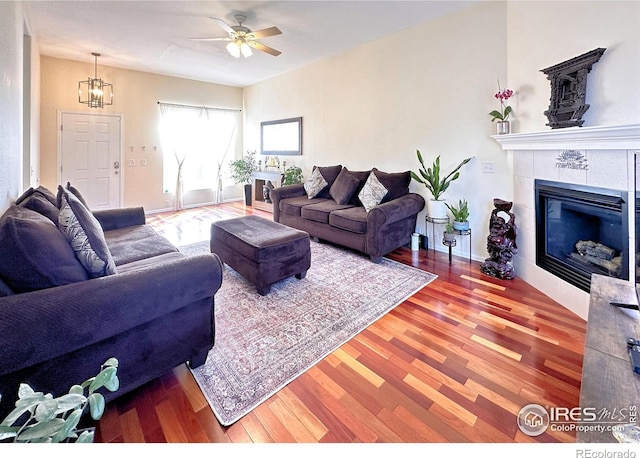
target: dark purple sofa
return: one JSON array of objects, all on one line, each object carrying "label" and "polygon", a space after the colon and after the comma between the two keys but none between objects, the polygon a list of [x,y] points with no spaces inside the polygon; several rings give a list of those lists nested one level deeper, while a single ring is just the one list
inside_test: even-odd
[{"label": "dark purple sofa", "polygon": [[[420,194],[408,192],[411,179],[411,172],[387,173],[375,169],[364,171],[351,171],[341,165],[326,167],[317,167],[328,185],[317,195],[310,199],[303,184],[284,186],[271,190],[270,195],[273,205],[273,220],[282,224],[305,231],[312,237],[350,248],[368,255],[375,262],[379,262],[385,254],[409,243],[416,226],[417,215],[425,207],[425,200]],[[358,196],[372,172],[388,191],[380,203],[367,212]]]},{"label": "dark purple sofa", "polygon": [[142,207],[93,212],[102,227],[107,245],[115,263],[117,273],[92,279],[74,257],[74,253],[54,221],[58,209],[47,204],[45,195],[52,195],[38,187],[36,199],[29,198],[10,206],[0,218],[0,396],[0,419],[13,409],[19,384],[25,382],[37,391],[50,392],[57,396],[67,393],[72,384],[79,384],[99,371],[100,365],[110,357],[119,359],[120,389],[114,393],[104,393],[107,400],[120,396],[186,362],[195,368],[203,363],[214,344],[215,323],[213,313],[214,295],[222,283],[222,265],[217,255],[209,254],[187,257],[145,223],[145,215]]}]

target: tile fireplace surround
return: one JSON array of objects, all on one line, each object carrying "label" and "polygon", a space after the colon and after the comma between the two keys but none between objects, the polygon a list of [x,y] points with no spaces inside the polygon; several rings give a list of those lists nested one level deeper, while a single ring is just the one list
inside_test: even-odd
[{"label": "tile fireplace surround", "polygon": [[[534,179],[538,179],[626,191],[629,203],[634,203],[635,181],[635,170],[634,153],[640,153],[640,125],[581,127],[558,129],[538,132],[497,135],[492,137],[508,152],[513,164],[513,212],[518,220],[518,232],[517,236],[518,252],[514,259],[515,272],[522,279],[575,313],[583,319],[587,320],[589,305],[589,294],[537,266],[536,261],[536,251]],[[569,150],[586,157],[586,168],[570,168],[574,164],[562,162],[558,157]],[[629,259],[635,259],[635,224],[634,205],[629,205]],[[632,264],[629,278],[635,281],[635,269]]]}]

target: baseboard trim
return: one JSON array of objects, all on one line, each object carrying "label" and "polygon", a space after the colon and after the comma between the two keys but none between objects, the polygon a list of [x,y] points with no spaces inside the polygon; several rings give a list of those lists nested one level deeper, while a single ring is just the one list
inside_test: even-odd
[{"label": "baseboard trim", "polygon": [[[207,206],[213,206],[218,205],[214,202],[202,202],[200,203],[192,204],[183,206],[183,209],[190,209]],[[161,213],[170,212],[174,211],[173,207],[169,207],[167,208],[163,208],[145,211],[145,214],[149,215],[154,214]],[[234,198],[232,199],[226,199],[221,203],[226,203],[239,201],[243,201],[243,198]]]}]

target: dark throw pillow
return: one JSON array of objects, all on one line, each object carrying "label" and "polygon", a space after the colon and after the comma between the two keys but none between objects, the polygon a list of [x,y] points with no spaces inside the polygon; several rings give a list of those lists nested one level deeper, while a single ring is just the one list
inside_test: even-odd
[{"label": "dark throw pillow", "polygon": [[35,191],[33,187],[31,187],[26,190],[25,192],[18,197],[14,203],[15,205],[19,205],[27,198],[32,195],[34,191]]},{"label": "dark throw pillow", "polygon": [[40,214],[45,216],[51,220],[57,226],[58,221],[59,209],[46,197],[42,194],[36,191],[35,191],[29,196],[20,202],[19,206],[27,208],[37,212]]},{"label": "dark throw pillow", "polygon": [[365,184],[372,170],[360,171],[350,171],[349,172],[360,181],[356,189],[349,202],[349,204],[360,206],[362,205],[361,201],[359,200],[358,196]]},{"label": "dark throw pillow", "polygon": [[45,197],[48,201],[54,205],[56,205],[56,197],[49,189],[44,187],[45,186],[39,186],[33,191],[36,193],[40,194]]},{"label": "dark throw pillow", "polygon": [[340,172],[336,179],[330,188],[329,193],[336,203],[343,205],[348,203],[359,185],[359,180],[344,167]]},{"label": "dark throw pillow", "polygon": [[72,193],[85,207],[85,208],[89,209],[89,205],[88,204],[78,189],[71,185],[70,182],[67,182],[66,189]]},{"label": "dark throw pillow", "polygon": [[83,281],[89,279],[87,273],[79,261],[65,238],[55,225],[46,217],[25,207],[13,205],[5,213],[0,220],[0,275],[5,283],[16,293],[26,292]]},{"label": "dark throw pillow", "polygon": [[10,287],[0,278],[0,297],[5,297],[10,296],[14,294]]},{"label": "dark throw pillow", "polygon": [[389,191],[384,198],[382,203],[384,203],[398,198],[408,193],[411,180],[411,172],[409,171],[397,173],[389,173],[383,172],[374,167],[372,170],[376,175],[381,184]]},{"label": "dark throw pillow", "polygon": [[100,277],[117,273],[115,264],[105,239],[104,233],[98,221],[92,213],[70,192],[63,192],[58,226],[71,246],[77,257],[88,273],[91,278]]},{"label": "dark throw pillow", "polygon": [[319,198],[331,198],[329,191],[332,185],[336,179],[342,169],[342,165],[335,166],[324,166],[320,167],[314,166],[312,170],[318,169],[327,183],[327,186],[322,190],[321,190],[317,196]]}]

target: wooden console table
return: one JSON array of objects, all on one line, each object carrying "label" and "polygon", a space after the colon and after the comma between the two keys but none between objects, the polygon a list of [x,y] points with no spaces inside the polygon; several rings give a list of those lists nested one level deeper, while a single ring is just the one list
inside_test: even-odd
[{"label": "wooden console table", "polygon": [[[627,338],[640,339],[640,311],[611,306],[610,302],[637,304],[636,292],[631,282],[593,273],[591,283],[590,302],[584,354],[580,400],[580,408],[595,408],[597,413],[606,408],[611,414],[611,420],[619,420],[626,414],[626,420],[617,423],[629,423],[630,406],[636,409],[636,415],[640,415],[637,410],[640,403],[640,374],[633,373],[626,344]],[[576,441],[584,443],[605,442],[617,442],[611,432],[577,431]],[[606,419],[598,418],[597,423],[606,425]],[[594,423],[585,421],[578,424],[588,426]]]},{"label": "wooden console table", "polygon": [[253,206],[264,211],[273,212],[272,202],[265,202],[263,192],[263,186],[270,182],[274,188],[276,188],[281,186],[283,175],[280,171],[257,171],[252,173],[253,180],[252,184]]}]

